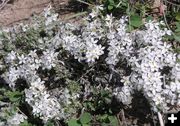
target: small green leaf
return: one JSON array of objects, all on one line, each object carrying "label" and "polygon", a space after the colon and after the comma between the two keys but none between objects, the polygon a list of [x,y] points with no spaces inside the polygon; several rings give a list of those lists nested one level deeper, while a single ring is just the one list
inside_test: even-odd
[{"label": "small green leaf", "polygon": [[115,5],[115,4],[114,0],[108,0],[110,5]]},{"label": "small green leaf", "polygon": [[180,11],[178,14],[177,12],[175,19],[179,21],[180,21]]},{"label": "small green leaf", "polygon": [[152,21],[153,19],[153,17],[152,16],[148,16],[146,19],[146,22]]},{"label": "small green leaf", "polygon": [[80,122],[83,124],[86,124],[90,122],[92,118],[90,113],[85,112],[85,113],[82,114],[80,118]]},{"label": "small green leaf", "polygon": [[95,108],[91,102],[88,102],[87,104],[89,108],[93,111],[95,111]]},{"label": "small green leaf", "polygon": [[102,126],[112,126],[107,123],[102,123]]},{"label": "small green leaf", "polygon": [[20,123],[20,125],[18,126],[33,126],[33,125],[29,123],[25,120],[24,122]]},{"label": "small green leaf", "polygon": [[180,42],[180,35],[176,34],[175,33],[174,37],[176,41]]},{"label": "small green leaf", "polygon": [[180,22],[176,22],[176,28],[175,32],[180,32]]},{"label": "small green leaf", "polygon": [[15,102],[19,100],[21,98],[22,94],[21,92],[17,91],[12,91],[14,92],[9,91],[7,92],[5,92],[5,96],[8,97],[11,102]]},{"label": "small green leaf", "polygon": [[176,32],[180,32],[180,28],[178,28],[174,31]]},{"label": "small green leaf", "polygon": [[108,117],[110,122],[111,126],[118,126],[118,119],[114,116],[110,116]]},{"label": "small green leaf", "polygon": [[76,119],[72,119],[68,121],[68,126],[81,126],[81,123],[80,125]]},{"label": "small green leaf", "polygon": [[173,50],[177,53],[180,53],[180,48],[176,48]]},{"label": "small green leaf", "polygon": [[130,18],[130,24],[133,26],[138,28],[139,27],[142,25],[142,20],[140,16],[136,14],[134,16],[133,14]]},{"label": "small green leaf", "polygon": [[82,124],[82,126],[91,126],[88,124]]},{"label": "small green leaf", "polygon": [[127,28],[127,32],[130,32],[134,30],[134,27],[132,25],[128,25]]},{"label": "small green leaf", "polygon": [[112,10],[114,7],[112,5],[108,5],[108,10]]},{"label": "small green leaf", "polygon": [[54,126],[54,123],[52,121],[48,121],[44,126]]},{"label": "small green leaf", "polygon": [[106,114],[102,115],[100,115],[99,118],[99,120],[103,122],[107,122],[108,120],[108,115]]}]

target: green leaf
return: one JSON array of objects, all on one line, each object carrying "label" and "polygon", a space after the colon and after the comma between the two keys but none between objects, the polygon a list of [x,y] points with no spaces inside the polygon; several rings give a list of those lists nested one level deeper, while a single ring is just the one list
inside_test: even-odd
[{"label": "green leaf", "polygon": [[112,126],[107,123],[102,123],[102,126]]},{"label": "green leaf", "polygon": [[81,126],[81,123],[80,125],[76,119],[72,119],[68,121],[68,126]]},{"label": "green leaf", "polygon": [[91,102],[88,102],[87,104],[89,108],[93,111],[95,111],[95,108]]},{"label": "green leaf", "polygon": [[152,22],[153,18],[152,16],[148,16],[146,19],[146,22],[149,22],[151,20]]},{"label": "green leaf", "polygon": [[111,126],[118,126],[118,118],[117,120],[116,116],[109,116],[108,118],[110,122]]},{"label": "green leaf", "polygon": [[108,122],[108,115],[106,114],[102,115],[99,115],[99,116],[98,120],[102,122]]},{"label": "green leaf", "polygon": [[110,5],[115,5],[115,4],[114,0],[108,0]]},{"label": "green leaf", "polygon": [[127,25],[127,32],[130,32],[134,30],[134,27],[131,25]]},{"label": "green leaf", "polygon": [[180,42],[180,35],[179,34],[175,34],[174,37],[176,41]]},{"label": "green leaf", "polygon": [[33,126],[33,125],[29,123],[25,120],[24,122],[20,123],[20,125],[18,126]]},{"label": "green leaf", "polygon": [[112,10],[114,7],[112,5],[108,5],[108,10]]},{"label": "green leaf", "polygon": [[91,126],[88,124],[82,124],[82,126]]},{"label": "green leaf", "polygon": [[82,114],[80,118],[80,122],[83,124],[86,124],[90,122],[92,118],[90,113],[85,112],[85,113]]},{"label": "green leaf", "polygon": [[175,32],[180,32],[180,22],[176,22],[176,28]]},{"label": "green leaf", "polygon": [[180,32],[180,28],[178,28],[174,31],[176,32]]},{"label": "green leaf", "polygon": [[177,12],[175,19],[179,21],[180,21],[180,11],[178,14]]},{"label": "green leaf", "polygon": [[22,94],[21,92],[17,91],[11,91],[13,92],[9,91],[7,92],[5,92],[5,96],[8,97],[11,102],[15,102],[19,100],[21,98]]},{"label": "green leaf", "polygon": [[130,18],[130,24],[133,26],[138,28],[139,27],[142,25],[142,20],[140,16],[136,14],[134,16],[133,14]]},{"label": "green leaf", "polygon": [[50,121],[49,121],[43,126],[54,126],[54,123]]},{"label": "green leaf", "polygon": [[173,50],[177,53],[180,53],[180,48],[176,48]]}]

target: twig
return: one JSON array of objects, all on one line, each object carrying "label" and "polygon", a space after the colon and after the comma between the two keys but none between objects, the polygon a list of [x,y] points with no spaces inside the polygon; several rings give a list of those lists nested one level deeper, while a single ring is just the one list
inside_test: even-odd
[{"label": "twig", "polygon": [[3,0],[0,6],[0,9],[1,11],[10,0]]},{"label": "twig", "polygon": [[116,6],[116,8],[118,8],[122,2],[121,0]]},{"label": "twig", "polygon": [[163,9],[163,15],[164,21],[168,29],[171,30],[173,36],[175,36],[174,31],[173,33],[167,22],[165,11]]},{"label": "twig", "polygon": [[126,119],[124,114],[124,110],[122,108],[121,112],[122,114],[123,124],[126,126],[127,126]]},{"label": "twig", "polygon": [[87,72],[83,74],[77,81],[78,82],[87,74],[95,67],[93,65],[89,70],[85,71]]},{"label": "twig", "polygon": [[19,112],[25,116],[27,115],[23,113],[25,112],[22,112],[17,106],[16,108]]},{"label": "twig", "polygon": [[165,86],[166,85],[165,74],[163,74],[163,86]]},{"label": "twig", "polygon": [[87,12],[82,12],[78,13],[68,17],[68,18],[63,19],[66,20],[67,20],[78,17],[79,16],[81,16],[87,14]]},{"label": "twig", "polygon": [[160,112],[158,112],[158,117],[160,125],[161,126],[165,126],[163,120],[162,116]]},{"label": "twig", "polygon": [[131,20],[130,9],[129,2],[128,4],[128,12],[129,24],[129,29],[131,32]]},{"label": "twig", "polygon": [[180,5],[177,4],[169,1],[167,0],[163,0],[163,1],[168,3],[174,6],[180,7]]},{"label": "twig", "polygon": [[154,118],[154,114],[152,110],[151,109],[151,113],[153,121],[154,126],[156,126],[156,124]]},{"label": "twig", "polygon": [[90,6],[94,6],[94,5],[87,2],[80,0],[76,0],[79,2]]},{"label": "twig", "polygon": [[118,122],[120,126],[121,126],[121,122],[119,116],[120,118],[120,111],[117,115]]}]

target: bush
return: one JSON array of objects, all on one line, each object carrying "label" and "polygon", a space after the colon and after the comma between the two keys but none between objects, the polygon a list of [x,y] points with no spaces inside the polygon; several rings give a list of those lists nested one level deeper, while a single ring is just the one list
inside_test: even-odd
[{"label": "bush", "polygon": [[[98,121],[104,124],[108,124],[117,125],[118,121],[115,115],[116,111],[111,111],[111,105],[115,100],[126,105],[131,105],[134,93],[138,91],[142,93],[151,105],[151,109],[155,112],[166,112],[172,107],[176,108],[180,105],[179,94],[179,80],[180,64],[177,62],[179,55],[175,53],[170,44],[164,42],[164,38],[171,35],[171,31],[166,29],[163,22],[147,21],[144,25],[141,21],[141,29],[128,31],[127,16],[122,16],[119,20],[111,15],[102,16],[103,7],[97,5],[88,16],[84,18],[82,24],[76,24],[65,23],[57,18],[59,16],[53,12],[50,7],[45,10],[42,16],[33,18],[31,24],[25,25],[23,24],[8,28],[2,28],[0,32],[1,58],[0,63],[2,81],[0,93],[1,117],[0,115],[1,125],[53,125],[62,120],[70,126],[76,123],[76,125],[90,124]],[[96,114],[101,116],[97,120],[93,118]],[[134,22],[134,27],[139,26],[139,22]]]}]

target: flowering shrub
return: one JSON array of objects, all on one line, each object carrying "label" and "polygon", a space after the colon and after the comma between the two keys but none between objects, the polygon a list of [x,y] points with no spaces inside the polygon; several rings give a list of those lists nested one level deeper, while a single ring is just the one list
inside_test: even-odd
[{"label": "flowering shrub", "polygon": [[[119,19],[114,18],[111,14],[103,16],[101,13],[102,7],[98,6],[84,19],[82,24],[76,24],[65,23],[59,20],[57,15],[49,7],[44,11],[42,16],[38,17],[34,17],[31,24],[27,25],[20,25],[8,28],[2,28],[0,31],[0,67],[2,80],[3,94],[8,90],[11,95],[7,95],[9,100],[4,100],[0,97],[3,101],[0,106],[4,106],[0,109],[1,115],[6,114],[7,118],[0,118],[0,125],[19,125],[27,122],[29,118],[39,118],[45,125],[49,121],[63,120],[67,121],[71,118],[76,117],[79,110],[83,110],[86,108],[83,103],[94,98],[93,93],[95,88],[102,90],[107,90],[112,96],[107,97],[114,97],[120,102],[126,105],[131,104],[135,92],[141,92],[149,102],[152,108],[156,112],[160,111],[164,112],[170,110],[170,108],[177,108],[180,104],[180,75],[180,65],[177,61],[179,55],[174,53],[173,49],[169,43],[163,41],[166,35],[171,35],[171,31],[167,30],[163,22],[150,21],[145,23],[144,28],[131,32],[127,32],[127,17],[125,16]],[[21,95],[14,94],[12,93],[19,91]],[[5,110],[11,112],[7,115]],[[11,107],[15,108],[12,113]]]}]

